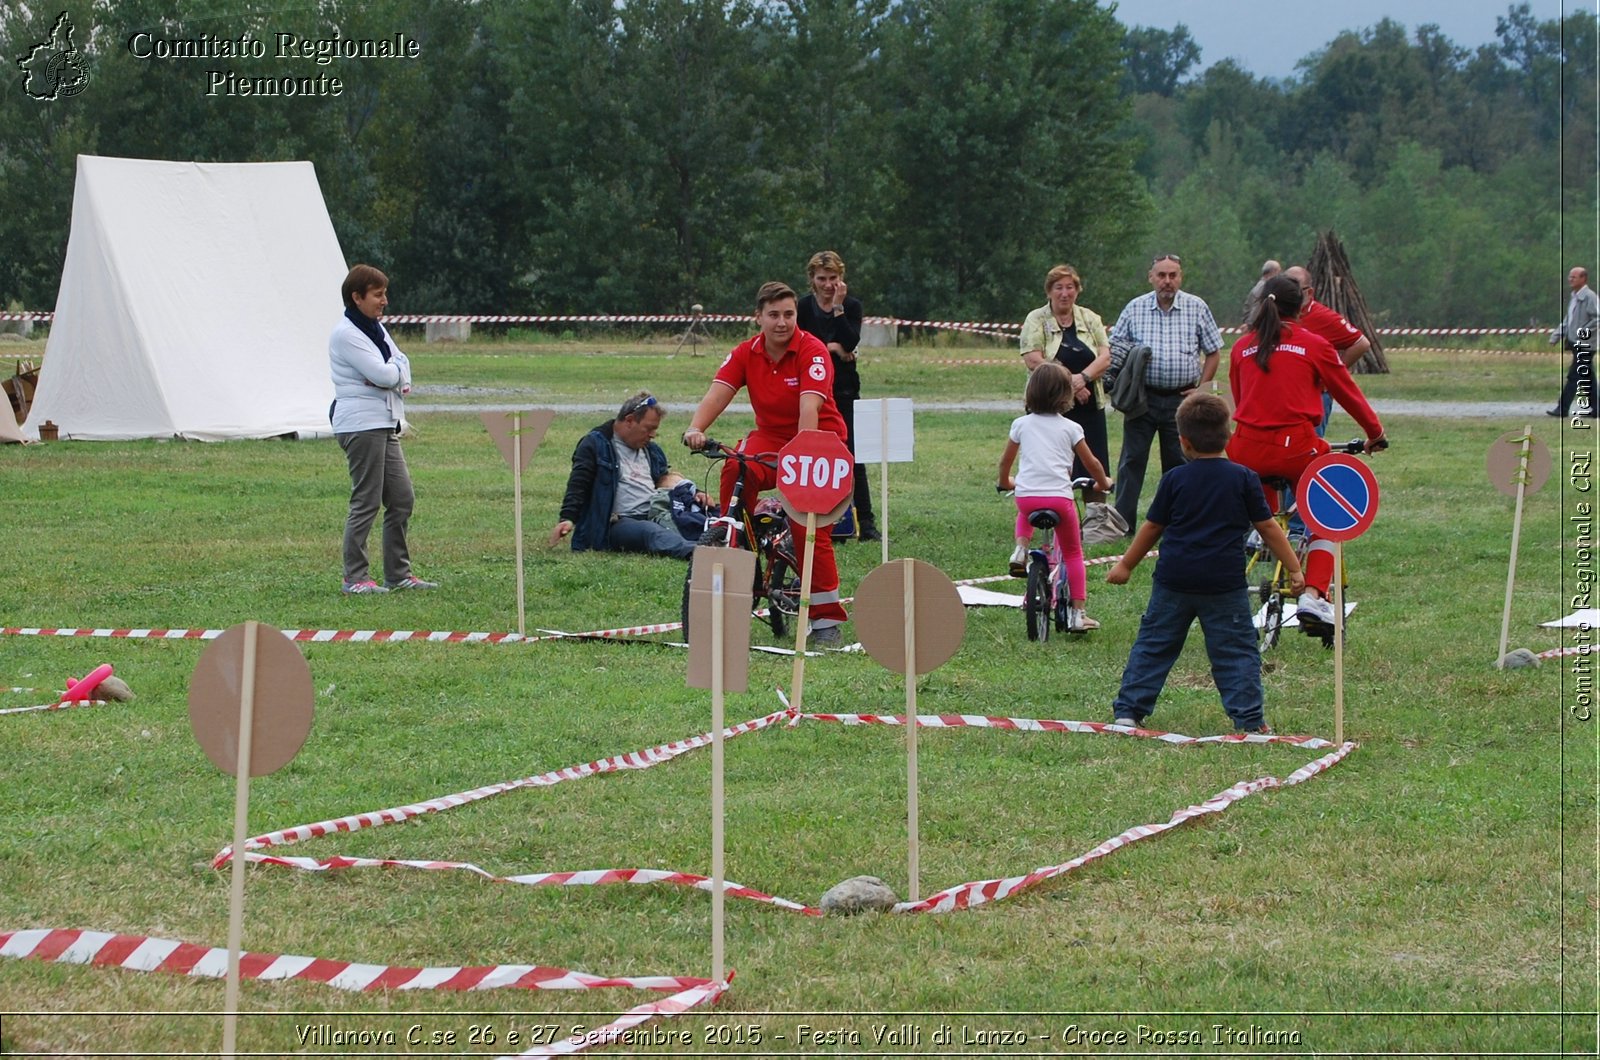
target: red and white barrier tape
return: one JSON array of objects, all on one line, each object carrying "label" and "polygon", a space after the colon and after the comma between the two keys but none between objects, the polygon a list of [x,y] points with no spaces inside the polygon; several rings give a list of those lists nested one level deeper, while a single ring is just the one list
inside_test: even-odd
[{"label": "red and white barrier tape", "polygon": [[[626,754],[406,805],[303,825],[246,839],[244,850],[249,851],[284,845],[335,832],[350,832],[402,821],[427,813],[443,811],[523,788],[552,786],[558,783],[611,772],[643,769],[669,761],[684,753],[711,744],[713,734],[705,733],[693,737]],[[790,715],[786,709],[723,729],[724,740],[765,728]],[[231,847],[225,847],[214,858],[213,867],[221,867],[231,858]]]},{"label": "red and white barrier tape", "polygon": [[[523,780],[494,785],[399,808],[301,826],[246,840],[245,855],[248,861],[307,871],[325,871],[355,868],[406,868],[433,871],[466,871],[492,881],[530,885],[584,886],[623,883],[669,883],[710,891],[711,883],[703,876],[670,870],[606,869],[499,876],[470,863],[450,860],[333,857],[321,859],[259,854],[260,848],[291,843],[336,831],[350,831],[397,822],[424,812],[440,811],[520,787],[540,786],[622,768],[644,769],[711,742],[707,733],[687,740]],[[1135,826],[1071,861],[1003,880],[984,880],[956,885],[919,903],[901,903],[896,912],[941,912],[997,900],[1061,875],[1135,841],[1160,834],[1196,816],[1219,812],[1238,800],[1259,791],[1299,783],[1333,766],[1359,745],[1349,741],[1335,751],[1303,767],[1281,781],[1271,776],[1240,782],[1200,804],[1179,811],[1163,824]],[[1100,723],[958,715],[935,715],[919,718],[920,727],[996,728],[1009,731],[1112,732],[1178,744],[1225,743],[1278,743],[1320,750],[1334,745],[1317,737],[1243,734],[1196,738],[1156,730],[1132,729]],[[755,731],[787,718],[791,726],[802,719],[849,724],[904,724],[903,716],[847,714],[794,714],[780,689],[786,709],[724,730],[729,735]],[[821,915],[819,909],[734,883],[725,883],[726,894],[809,915]],[[228,861],[232,852],[225,847],[212,862],[218,868]],[[629,762],[627,766],[597,768],[615,762]]]},{"label": "red and white barrier tape", "polygon": [[[473,967],[418,967],[372,964],[307,957],[240,952],[241,979],[310,981],[349,991],[396,990],[578,989],[621,988],[676,991],[711,982],[702,978],[670,976],[605,977],[572,970],[532,965],[500,965]],[[0,956],[145,971],[159,971],[199,978],[222,978],[227,974],[228,948],[210,947],[164,939],[81,930],[34,929],[0,933]]]},{"label": "red and white barrier tape", "polygon": [[[434,860],[367,858],[340,856],[318,859],[247,851],[244,856],[248,863],[278,866],[309,872],[332,872],[362,868],[411,869],[429,871],[464,871],[492,882],[534,886],[600,886],[616,884],[668,884],[714,893],[714,881],[708,876],[662,869],[619,868],[531,873],[508,876],[497,875],[469,862]],[[726,895],[768,904],[814,917],[824,915],[821,909],[768,894],[725,879],[723,890]]]},{"label": "red and white barrier tape", "polygon": [[[281,630],[285,638],[298,642],[386,642],[417,641],[463,643],[493,643],[512,642],[532,639],[513,632],[462,632],[374,630],[294,630]],[[42,627],[2,627],[0,635],[112,638],[122,639],[215,640],[227,631],[222,629],[175,629],[126,627],[74,628]]]},{"label": "red and white barrier tape", "polygon": [[1594,653],[1600,653],[1600,649],[1590,645],[1577,645],[1560,647],[1536,653],[1536,657],[1541,659],[1554,658],[1576,655],[1586,655]]},{"label": "red and white barrier tape", "polygon": [[[751,315],[744,313],[707,313],[697,314],[524,314],[502,315],[470,314],[396,314],[385,317],[385,324],[410,325],[434,323],[519,324],[560,323],[647,323],[686,324],[697,320],[710,323],[751,323]],[[863,320],[866,324],[992,334],[1013,339],[1022,325],[1016,321],[978,322],[915,320],[871,315]],[[1372,330],[1380,336],[1427,335],[1469,336],[1488,335],[1546,335],[1551,330],[1546,327],[1481,327],[1459,328],[1385,327]],[[0,312],[0,321],[30,321],[49,323],[53,321],[53,311]],[[1231,326],[1218,329],[1225,333],[1239,333],[1242,329]]]},{"label": "red and white barrier tape", "polygon": [[1262,791],[1301,783],[1337,764],[1359,745],[1348,741],[1337,750],[1301,767],[1282,780],[1270,776],[1239,782],[1203,802],[1177,811],[1165,823],[1135,826],[1107,840],[1085,854],[1059,865],[1042,867],[1022,876],[965,883],[939,892],[915,903],[901,902],[894,907],[894,912],[946,912],[1001,900],[1068,873],[1090,862],[1104,857],[1132,843],[1158,835],[1198,817],[1220,813],[1239,800]]},{"label": "red and white barrier tape", "polygon": [[[528,636],[512,632],[415,631],[377,630],[281,630],[286,639],[302,643],[332,643],[336,642],[375,643],[412,641],[490,644],[580,639],[615,639],[672,632],[683,628],[677,621],[580,632],[550,631],[541,636]],[[221,629],[178,629],[125,627],[69,628],[47,627],[0,627],[0,635],[95,638],[183,640],[215,640],[226,631]],[[956,581],[957,585],[1009,581],[1011,575],[994,575]],[[1120,557],[1106,556],[1084,561],[1086,566],[1112,564]],[[1160,554],[1154,549],[1151,558]]]},{"label": "red and white barrier tape", "polygon": [[86,701],[65,701],[27,706],[6,708],[0,709],[0,715],[8,715],[35,712],[55,711],[79,707],[100,706],[109,705],[110,701],[100,700],[90,700]]},{"label": "red and white barrier tape", "polygon": [[[986,728],[1025,732],[1109,733],[1119,735],[1139,736],[1177,745],[1224,743],[1279,744],[1318,750],[1335,746],[1330,741],[1317,737],[1280,734],[1234,733],[1201,737],[1195,737],[1158,730],[1134,729],[1110,723],[971,715],[919,714],[917,718],[918,728]],[[843,714],[805,713],[792,715],[786,725],[793,729],[803,720],[841,723],[848,725],[877,725],[904,727],[905,715]]]},{"label": "red and white barrier tape", "polygon": [[[729,989],[732,973],[723,981],[681,976],[604,977],[567,969],[529,965],[501,965],[474,967],[419,967],[380,965],[297,956],[240,952],[240,979],[265,981],[292,980],[315,982],[346,991],[403,990],[476,991],[494,989],[560,990],[618,988],[673,991],[670,997],[631,1008],[607,1025],[520,1053],[518,1057],[569,1055],[619,1040],[625,1031],[659,1016],[677,1015],[714,1001]],[[229,950],[164,939],[84,930],[32,929],[0,933],[0,957],[25,958],[63,964],[84,964],[128,970],[164,972],[198,978],[226,978]]]}]

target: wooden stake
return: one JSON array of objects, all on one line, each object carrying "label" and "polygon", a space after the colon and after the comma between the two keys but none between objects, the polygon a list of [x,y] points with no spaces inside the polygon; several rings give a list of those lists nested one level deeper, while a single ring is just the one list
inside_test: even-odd
[{"label": "wooden stake", "polygon": [[724,827],[724,632],[725,628],[724,563],[718,562],[712,568],[711,630],[712,682],[712,979],[720,983],[724,977],[724,908],[725,904]]},{"label": "wooden stake", "polygon": [[223,1056],[237,1056],[236,1042],[240,987],[239,968],[241,947],[245,858],[243,848],[248,837],[246,828],[251,769],[254,703],[256,678],[258,622],[251,620],[245,623],[240,699],[234,830],[232,850],[230,909],[228,936],[228,962],[225,996]]},{"label": "wooden stake", "polygon": [[888,450],[889,418],[888,399],[880,399],[879,404],[881,414],[879,464],[880,468],[879,525],[881,544],[882,563],[888,564],[889,560],[888,476]]},{"label": "wooden stake", "polygon": [[1333,582],[1335,599],[1334,649],[1335,693],[1335,743],[1342,746],[1343,742],[1344,691],[1343,678],[1345,609],[1344,595],[1343,540],[1335,542],[1336,569]]},{"label": "wooden stake", "polygon": [[1527,481],[1532,438],[1531,425],[1526,425],[1524,429],[1516,476],[1516,489],[1515,510],[1510,548],[1510,555],[1498,655],[1496,657],[1496,667],[1502,666],[1508,649],[1509,626],[1524,500]]},{"label": "wooden stake", "polygon": [[803,554],[800,591],[792,681],[793,693],[792,707],[797,712],[802,711],[805,652],[808,634],[809,612],[813,580],[814,554],[817,529],[816,513],[806,513],[806,541]]},{"label": "wooden stake", "polygon": [[525,593],[524,548],[522,518],[522,464],[521,451],[522,413],[515,410],[512,414],[512,440],[513,452],[512,463],[514,475],[514,529],[516,542],[518,635],[524,637],[526,632],[525,611]]},{"label": "wooden stake", "polygon": [[915,619],[914,561],[908,558],[901,561],[904,574],[904,637],[906,664],[905,673],[906,683],[908,867],[909,901],[920,901],[918,762],[917,685]]}]

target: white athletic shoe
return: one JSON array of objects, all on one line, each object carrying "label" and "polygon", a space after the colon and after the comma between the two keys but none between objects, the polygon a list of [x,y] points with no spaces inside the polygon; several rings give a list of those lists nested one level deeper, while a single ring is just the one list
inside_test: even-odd
[{"label": "white athletic shoe", "polygon": [[1019,543],[1012,553],[1009,559],[1008,571],[1012,577],[1021,578],[1026,576],[1027,549]]},{"label": "white athletic shoe", "polygon": [[1309,624],[1317,624],[1331,629],[1335,622],[1335,612],[1331,603],[1307,589],[1297,600],[1297,615],[1303,627]]}]

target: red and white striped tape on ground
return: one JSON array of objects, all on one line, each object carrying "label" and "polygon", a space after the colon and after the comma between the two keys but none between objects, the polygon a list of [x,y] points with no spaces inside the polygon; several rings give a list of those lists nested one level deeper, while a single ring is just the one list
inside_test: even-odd
[{"label": "red and white striped tape on ground", "polygon": [[[1158,730],[1135,729],[1110,723],[971,715],[918,714],[917,728],[988,728],[1024,732],[1105,733],[1140,736],[1178,745],[1221,743],[1282,744],[1316,750],[1334,747],[1331,742],[1318,737],[1281,734],[1235,733],[1201,737],[1195,737]],[[904,727],[905,715],[842,714],[806,713],[791,716],[787,724],[791,728],[806,720],[840,723],[848,725],[879,725]]]},{"label": "red and white striped tape on ground", "polygon": [[[310,981],[349,991],[398,990],[472,991],[504,988],[550,990],[620,988],[676,991],[709,983],[707,979],[672,976],[606,977],[566,969],[529,965],[422,967],[382,965],[297,956],[240,953],[241,979]],[[93,931],[38,929],[0,933],[0,956],[145,971],[158,971],[200,978],[223,978],[227,973],[228,950],[170,940]]]},{"label": "red and white striped tape on ground", "polygon": [[[290,828],[245,840],[244,856],[252,862],[309,871],[325,871],[358,868],[405,868],[432,871],[466,871],[495,882],[566,886],[667,883],[710,891],[711,883],[701,875],[674,871],[617,868],[499,876],[468,862],[442,859],[394,859],[335,857],[320,859],[258,854],[259,850],[332,833],[378,827],[429,812],[438,812],[522,787],[543,786],[625,768],[648,768],[710,743],[710,733],[632,754],[390,809]],[[1298,770],[1282,781],[1268,776],[1238,783],[1200,804],[1179,810],[1166,823],[1134,826],[1072,861],[1035,870],[1024,876],[959,884],[919,903],[903,903],[898,912],[941,912],[1004,898],[1065,873],[1135,841],[1156,835],[1197,816],[1219,812],[1240,799],[1263,790],[1298,783],[1335,765],[1359,745],[1351,742]],[[1320,750],[1334,745],[1317,737],[1244,734],[1197,738],[1155,730],[1133,729],[1100,723],[962,715],[936,715],[919,718],[921,727],[990,728],[1020,732],[1118,733],[1178,744],[1227,743],[1277,743]],[[769,727],[781,719],[792,725],[803,719],[850,724],[904,724],[904,716],[847,714],[796,715],[780,691],[786,709],[725,729],[727,738]],[[726,894],[809,915],[819,915],[821,910],[735,883],[724,882]],[[233,855],[226,847],[212,860],[220,869]]]},{"label": "red and white striped tape on ground", "polygon": [[[288,844],[335,832],[347,832],[399,822],[427,813],[443,811],[522,788],[543,787],[605,773],[644,769],[671,760],[684,753],[711,744],[712,734],[707,733],[647,749],[553,771],[402,806],[332,819],[253,837],[246,840],[244,850],[249,851]],[[789,716],[788,709],[723,729],[724,739],[730,739],[765,728]],[[221,867],[231,858],[231,847],[225,847],[214,858],[213,867]]]},{"label": "red and white striped tape on ground", "polygon": [[1590,645],[1576,645],[1559,647],[1536,653],[1536,657],[1541,659],[1565,657],[1575,655],[1586,655],[1594,653],[1600,653],[1600,649]]},{"label": "red and white striped tape on ground", "polygon": [[[580,632],[550,631],[544,636],[527,636],[512,632],[415,631],[377,630],[281,630],[286,639],[302,643],[379,643],[412,641],[491,644],[579,639],[618,639],[672,632],[683,628],[677,621]],[[188,640],[215,640],[226,631],[221,629],[179,629],[123,627],[70,628],[50,627],[0,627],[0,635],[130,639]],[[1011,580],[1008,574],[960,580],[954,584],[976,584]],[[1086,561],[1086,566],[1114,563],[1118,557],[1102,557]]]},{"label": "red and white striped tape on ground", "polygon": [[80,707],[102,706],[109,705],[110,701],[100,700],[91,700],[87,701],[62,701],[28,706],[4,708],[0,710],[0,715],[9,715],[38,712],[56,711]]},{"label": "red and white striped tape on ground", "polygon": [[[605,1026],[518,1054],[522,1057],[568,1055],[618,1040],[625,1031],[658,1016],[676,1015],[714,1001],[727,990],[733,974],[723,981],[681,976],[604,977],[566,969],[528,965],[503,965],[472,967],[416,967],[368,964],[308,957],[241,952],[240,979],[309,981],[348,991],[536,989],[545,990],[620,988],[674,991],[670,997],[634,1007]],[[157,938],[81,930],[33,929],[0,933],[0,957],[27,958],[63,964],[83,964],[140,971],[157,971],[199,978],[225,978],[228,967],[228,950]]]}]

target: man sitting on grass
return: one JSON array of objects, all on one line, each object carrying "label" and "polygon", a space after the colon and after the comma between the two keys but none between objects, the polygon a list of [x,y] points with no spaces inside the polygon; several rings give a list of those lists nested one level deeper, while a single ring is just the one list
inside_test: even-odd
[{"label": "man sitting on grass", "polygon": [[[686,480],[670,471],[664,452],[654,440],[666,412],[655,396],[642,391],[622,403],[616,418],[591,429],[576,445],[560,517],[550,536],[551,547],[571,534],[573,551],[620,551],[664,555],[687,560],[692,557],[696,542],[673,525],[667,509],[659,519],[651,509],[658,492]],[[699,492],[695,498],[703,507],[709,499]]]},{"label": "man sitting on grass", "polygon": [[1111,585],[1125,584],[1134,568],[1159,540],[1162,546],[1155,569],[1150,599],[1113,704],[1114,724],[1139,728],[1152,713],[1168,674],[1178,658],[1194,619],[1199,618],[1215,684],[1236,731],[1271,734],[1265,719],[1260,657],[1245,571],[1244,537],[1253,525],[1291,576],[1293,594],[1304,591],[1304,576],[1297,557],[1281,527],[1271,518],[1257,473],[1230,461],[1225,454],[1230,432],[1230,411],[1220,396],[1196,392],[1185,398],[1175,412],[1182,450],[1188,462],[1163,474],[1145,521],[1105,580]]}]

